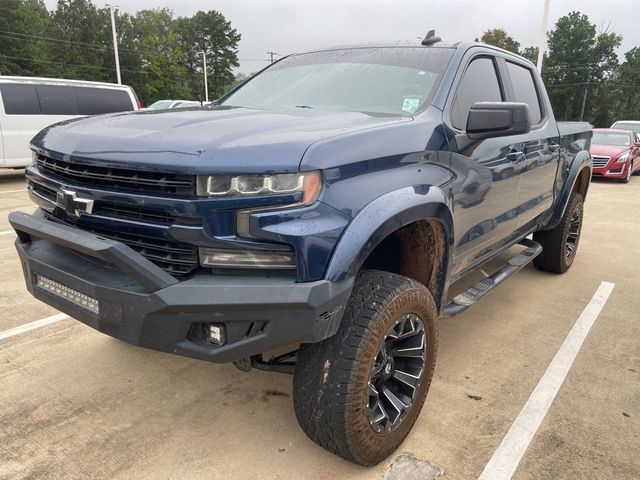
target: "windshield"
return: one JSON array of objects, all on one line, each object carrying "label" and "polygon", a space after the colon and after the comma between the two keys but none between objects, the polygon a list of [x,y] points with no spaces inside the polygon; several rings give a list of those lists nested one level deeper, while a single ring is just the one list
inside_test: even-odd
[{"label": "windshield", "polygon": [[149,106],[148,108],[153,109],[169,109],[173,102],[173,100],[159,100],[161,101],[157,101],[150,105]]},{"label": "windshield", "polygon": [[592,144],[602,145],[623,146],[630,146],[631,143],[630,139],[630,135],[623,134],[619,133],[615,133],[601,132],[593,131]]},{"label": "windshield", "polygon": [[628,130],[632,131],[637,134],[640,134],[640,123],[632,123],[616,122],[611,128],[623,130]]},{"label": "windshield", "polygon": [[376,114],[411,115],[427,106],[439,79],[454,50],[439,48],[392,47],[388,48],[355,48],[293,55],[278,62],[252,79],[222,102],[222,105],[263,109],[309,109],[362,112]]}]

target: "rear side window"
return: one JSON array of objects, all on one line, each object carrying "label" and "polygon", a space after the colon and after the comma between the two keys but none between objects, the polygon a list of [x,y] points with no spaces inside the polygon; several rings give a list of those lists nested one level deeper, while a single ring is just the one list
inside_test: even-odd
[{"label": "rear side window", "polygon": [[9,115],[27,115],[40,114],[40,107],[35,87],[33,85],[21,84],[6,84],[2,83],[0,87],[5,113]]},{"label": "rear side window", "polygon": [[541,112],[540,103],[531,70],[507,61],[507,69],[509,73],[515,93],[515,101],[525,103],[529,105],[532,125],[540,122],[541,118]]},{"label": "rear side window", "polygon": [[466,71],[457,91],[456,97],[454,101],[451,116],[452,125],[461,130],[465,129],[469,112],[473,104],[477,102],[499,102],[503,101],[500,85],[493,60],[487,57],[481,57],[472,61]]},{"label": "rear side window", "polygon": [[52,85],[37,85],[36,88],[40,105],[41,113],[47,115],[78,115],[78,107],[74,91],[75,87]]},{"label": "rear side window", "polygon": [[123,90],[113,90],[104,88],[82,87],[75,88],[79,114],[82,115],[88,115],[126,111],[130,111],[134,109],[131,98],[127,92]]},{"label": "rear side window", "polygon": [[90,115],[134,110],[133,103],[127,91],[103,88],[38,84],[40,85],[22,84],[0,84],[0,90],[6,115]]}]

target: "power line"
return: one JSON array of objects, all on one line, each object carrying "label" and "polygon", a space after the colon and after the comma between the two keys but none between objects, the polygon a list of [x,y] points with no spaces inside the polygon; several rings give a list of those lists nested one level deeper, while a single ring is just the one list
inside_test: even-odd
[{"label": "power line", "polygon": [[[72,45],[81,46],[85,48],[91,48],[95,50],[104,51],[113,51],[113,48],[103,45],[92,43],[68,40],[42,36],[27,34],[16,32],[4,31],[0,31],[0,34],[4,34],[5,36],[22,37],[27,38],[34,39],[38,41],[52,43],[52,42],[69,44]],[[127,50],[121,49],[119,50],[134,53],[139,53],[134,50]]]},{"label": "power line", "polygon": [[[18,40],[22,39],[22,37],[31,39],[35,41],[47,43],[62,43],[71,44],[83,48],[106,53],[113,53],[114,49],[108,46],[96,46],[99,44],[58,39],[47,37],[25,34],[16,32],[0,31],[0,37],[11,38]],[[124,52],[140,56],[145,56],[142,52],[135,50],[119,48],[119,52]],[[270,59],[258,58],[239,58],[238,61],[245,61],[268,62]],[[272,53],[279,55],[274,52]]]},{"label": "power line", "polygon": [[[32,62],[62,65],[68,66],[85,68],[90,69],[103,70],[111,72],[114,69],[105,67],[82,64],[72,64],[65,62],[52,61],[12,56],[0,53],[0,56],[7,58]],[[199,77],[199,74],[184,73],[184,74],[175,72],[171,73],[163,72],[163,75],[166,75],[182,77]],[[148,74],[153,73],[145,70],[133,70],[123,69],[122,71],[127,73]]]}]

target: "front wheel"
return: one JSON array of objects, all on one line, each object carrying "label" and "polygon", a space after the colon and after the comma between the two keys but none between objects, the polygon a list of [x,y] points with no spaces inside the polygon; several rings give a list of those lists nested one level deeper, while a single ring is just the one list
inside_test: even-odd
[{"label": "front wheel", "polygon": [[583,198],[580,193],[574,192],[571,196],[560,223],[552,230],[535,232],[532,239],[537,242],[542,246],[543,250],[533,261],[534,265],[542,270],[558,273],[564,273],[571,267],[576,255],[580,238],[583,218]]},{"label": "front wheel", "polygon": [[437,313],[434,301],[428,289],[418,282],[402,276],[385,272],[372,270],[363,272],[358,276],[339,329],[335,335],[318,343],[302,345],[298,353],[294,379],[294,407],[300,426],[313,441],[335,454],[360,465],[373,465],[385,459],[402,443],[416,421],[426,397],[434,371],[437,347]]},{"label": "front wheel", "polygon": [[632,173],[634,166],[632,161],[629,165],[628,165],[626,174],[624,178],[620,179],[620,182],[625,184],[629,183]]}]

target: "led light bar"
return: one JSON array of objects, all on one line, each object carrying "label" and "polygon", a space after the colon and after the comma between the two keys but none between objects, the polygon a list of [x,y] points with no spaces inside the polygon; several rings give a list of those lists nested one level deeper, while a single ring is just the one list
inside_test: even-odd
[{"label": "led light bar", "polygon": [[98,300],[64,285],[40,274],[36,274],[36,286],[53,295],[66,300],[95,314],[99,314],[99,304]]}]

